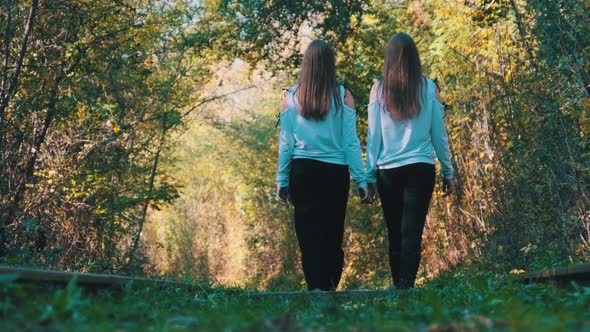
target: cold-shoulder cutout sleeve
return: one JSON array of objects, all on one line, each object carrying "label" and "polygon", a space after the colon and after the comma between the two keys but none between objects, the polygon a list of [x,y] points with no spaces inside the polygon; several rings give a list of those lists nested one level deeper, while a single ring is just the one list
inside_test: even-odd
[{"label": "cold-shoulder cutout sleeve", "polygon": [[443,101],[440,95],[440,90],[437,85],[436,87],[435,94],[435,98],[441,105],[443,102]]},{"label": "cold-shoulder cutout sleeve", "polygon": [[372,87],[370,93],[370,95],[369,104],[374,102],[377,100],[378,96],[379,82],[375,82]]},{"label": "cold-shoulder cutout sleeve", "polygon": [[282,102],[281,111],[283,111],[287,109],[288,107],[288,101],[289,95],[288,91],[284,91],[282,94]]},{"label": "cold-shoulder cutout sleeve", "polygon": [[354,99],[351,92],[347,89],[345,90],[344,103],[345,105],[352,109],[355,109],[355,104]]}]

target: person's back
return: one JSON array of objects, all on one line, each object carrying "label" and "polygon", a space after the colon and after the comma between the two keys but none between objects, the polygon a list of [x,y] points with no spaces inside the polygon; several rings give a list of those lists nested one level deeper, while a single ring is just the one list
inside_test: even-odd
[{"label": "person's back", "polygon": [[[358,139],[355,135],[347,135],[347,128],[349,131],[356,120],[356,112],[343,100],[346,93],[344,87],[340,85],[340,95],[342,99],[340,105],[333,100],[330,111],[323,119],[307,119],[302,115],[299,101],[296,93],[297,85],[289,89],[287,95],[287,108],[280,114],[280,122],[282,126],[290,126],[294,139],[294,145],[291,159],[309,158],[336,164],[348,164],[347,160],[355,158],[357,153]],[[357,163],[351,167],[354,180],[363,179],[364,171],[354,167],[359,165],[359,161],[352,160]]]},{"label": "person's back", "polygon": [[442,165],[443,187],[446,196],[453,190],[451,181],[453,170],[451,163],[446,129],[443,121],[444,109],[439,102],[434,82],[423,77],[418,49],[411,37],[404,33],[398,33],[389,40],[386,49],[383,74],[381,80],[374,85],[371,92],[368,115],[367,158],[367,181],[372,189],[370,192],[378,192],[388,232],[389,250],[389,264],[394,284],[401,288],[413,288],[420,261],[422,234],[435,182],[435,153]]},{"label": "person's back", "polygon": [[[447,146],[448,142],[444,126],[441,122],[443,107],[436,98],[436,85],[432,80],[424,78],[420,94],[419,112],[413,116],[402,120],[393,119],[382,102],[382,84],[378,81],[373,87],[371,93],[373,101],[369,105],[368,109],[370,129],[376,135],[370,138],[367,147],[367,157],[376,158],[373,162],[368,162],[367,169],[369,181],[373,180],[377,168],[393,168],[415,163],[434,163],[437,153],[441,161],[443,177],[451,179],[453,170]],[[374,143],[376,139],[381,142]]]},{"label": "person's back", "polygon": [[356,131],[356,114],[352,98],[338,82],[336,78],[334,53],[327,43],[317,40],[311,43],[305,53],[298,84],[289,90],[280,115],[280,125],[278,169],[276,176],[277,188],[277,199],[284,204],[293,203],[295,219],[295,229],[302,256],[302,264],[308,289],[335,290],[339,283],[344,261],[342,246],[346,208],[350,183],[350,172],[358,185],[362,200],[368,200],[369,196],[365,179],[359,140]]}]

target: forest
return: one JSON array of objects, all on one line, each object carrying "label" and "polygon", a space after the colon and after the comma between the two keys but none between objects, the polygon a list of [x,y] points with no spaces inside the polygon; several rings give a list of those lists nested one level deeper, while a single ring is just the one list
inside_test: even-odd
[{"label": "forest", "polygon": [[[275,197],[278,135],[277,119],[284,91],[297,82],[303,51],[312,39],[326,39],[336,51],[338,80],[354,94],[361,145],[366,144],[368,99],[371,85],[380,78],[387,39],[403,30],[416,40],[426,77],[436,79],[448,108],[445,118],[455,171],[456,194],[443,198],[438,178],[424,232],[418,288],[396,299],[410,311],[395,318],[429,325],[457,319],[475,321],[476,330],[487,325],[452,310],[466,304],[507,321],[509,330],[534,329],[537,318],[562,309],[561,317],[577,317],[576,329],[590,329],[590,317],[578,310],[590,301],[590,288],[576,288],[577,296],[554,289],[490,285],[496,277],[590,261],[590,0],[337,0],[333,1],[247,0],[0,0],[0,264],[77,271],[192,280],[221,287],[222,295],[199,302],[203,311],[231,310],[234,289],[301,290],[305,287],[291,209],[281,206]],[[340,289],[382,289],[390,286],[386,231],[379,203],[361,205],[352,185],[345,226],[345,265]],[[352,329],[352,317],[317,327],[311,314],[284,314],[296,310],[259,303],[229,328],[239,330]],[[302,310],[318,310],[323,314],[364,311],[377,324],[388,319],[384,312],[391,302],[340,305],[299,304]],[[64,298],[75,302],[59,316],[53,310],[42,319],[76,321],[80,289],[70,286],[46,297],[49,302]],[[17,311],[23,290],[0,278],[1,294],[11,294],[0,308],[0,318]],[[509,309],[499,310],[493,295],[514,306],[513,314],[534,312],[522,325],[510,323]],[[410,297],[436,302],[443,290],[450,294],[441,309],[433,304],[426,314]],[[522,306],[537,295],[552,304],[527,312]],[[125,298],[135,303],[148,294],[127,292]],[[483,296],[463,299],[475,289],[485,289]],[[163,304],[172,301],[168,296],[151,294]],[[248,326],[248,316],[265,316]],[[472,276],[475,284],[463,284],[464,276]],[[90,302],[115,301],[107,295]],[[402,330],[415,330],[417,325],[408,324]],[[44,309],[31,307],[29,315]],[[170,329],[163,322],[156,329]],[[191,328],[192,320],[180,326]]]}]

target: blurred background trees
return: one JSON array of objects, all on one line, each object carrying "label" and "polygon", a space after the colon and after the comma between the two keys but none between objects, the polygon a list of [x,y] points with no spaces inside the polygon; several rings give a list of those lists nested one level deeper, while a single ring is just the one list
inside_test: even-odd
[{"label": "blurred background trees", "polygon": [[[212,279],[223,283],[272,288],[296,288],[301,286],[297,245],[292,226],[292,212],[279,206],[274,197],[277,134],[276,121],[283,90],[295,83],[303,49],[312,38],[326,38],[337,51],[340,81],[355,94],[360,139],[365,141],[367,97],[372,83],[379,78],[385,42],[397,31],[406,31],[416,39],[427,76],[438,80],[444,100],[452,106],[445,118],[449,129],[458,191],[451,199],[443,199],[437,187],[425,231],[421,276],[428,278],[457,265],[475,263],[495,270],[534,269],[590,259],[590,1],[467,0],[373,1],[344,0],[321,3],[313,1],[33,1],[5,1],[0,4],[1,57],[0,132],[0,254],[4,262],[89,271],[113,271]],[[386,240],[379,206],[361,207],[352,190],[346,225],[344,288],[385,286],[390,282],[386,261]]]}]

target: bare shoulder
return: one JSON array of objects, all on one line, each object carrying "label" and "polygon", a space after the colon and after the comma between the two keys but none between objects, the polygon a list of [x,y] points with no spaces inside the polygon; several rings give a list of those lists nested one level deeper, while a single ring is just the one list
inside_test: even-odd
[{"label": "bare shoulder", "polygon": [[351,92],[350,92],[347,88],[345,92],[344,101],[345,105],[353,109],[355,108],[354,98],[353,97]]},{"label": "bare shoulder", "polygon": [[288,91],[283,91],[282,96],[282,102],[281,111],[282,111],[288,108]]},{"label": "bare shoulder", "polygon": [[434,96],[436,100],[440,103],[442,103],[442,99],[440,95],[440,88],[437,82],[437,80],[434,80],[426,77],[426,80],[428,87],[433,86],[434,88]]},{"label": "bare shoulder", "polygon": [[440,94],[440,88],[435,83],[435,98],[439,103],[443,103],[442,98]]},{"label": "bare shoulder", "polygon": [[370,96],[369,103],[371,103],[377,99],[379,86],[379,81],[378,81],[373,84],[373,85],[370,92]]}]

